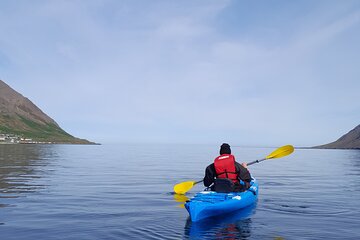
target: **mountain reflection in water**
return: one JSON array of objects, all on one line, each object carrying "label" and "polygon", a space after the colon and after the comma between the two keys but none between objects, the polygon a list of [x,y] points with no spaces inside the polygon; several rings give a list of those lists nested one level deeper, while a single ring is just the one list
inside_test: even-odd
[{"label": "mountain reflection in water", "polygon": [[[56,158],[55,153],[52,147],[40,145],[21,145],[16,144],[12,145],[0,145],[0,198],[16,198],[23,193],[33,192],[44,187],[44,183],[39,184],[35,180],[47,175],[44,172],[43,167],[47,165]],[[0,204],[0,207],[7,205],[5,204]],[[46,171],[50,171],[48,168]]]}]

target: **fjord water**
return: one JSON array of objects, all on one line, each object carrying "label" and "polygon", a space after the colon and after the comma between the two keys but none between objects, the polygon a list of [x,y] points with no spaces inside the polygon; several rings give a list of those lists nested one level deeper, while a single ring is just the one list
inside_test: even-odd
[{"label": "fjord water", "polygon": [[[71,145],[0,145],[0,239],[188,239],[360,239],[360,150],[322,150],[296,149],[293,154],[285,158],[267,161],[250,167],[252,175],[257,178],[260,186],[258,203],[254,206],[236,213],[194,224],[189,221],[188,214],[181,204],[187,197],[172,194],[173,185],[182,181],[202,179],[205,167],[217,156],[218,146],[194,145],[137,145],[124,144],[87,146]],[[232,149],[239,162],[247,162],[264,157],[276,148],[247,148],[234,146]],[[204,189],[199,183],[186,196],[192,197],[195,192]]]}]

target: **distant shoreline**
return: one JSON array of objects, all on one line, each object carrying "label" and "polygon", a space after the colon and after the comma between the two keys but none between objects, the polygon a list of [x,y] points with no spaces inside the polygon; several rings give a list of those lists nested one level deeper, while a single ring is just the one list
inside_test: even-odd
[{"label": "distant shoreline", "polygon": [[42,142],[24,143],[20,143],[4,142],[0,142],[0,145],[103,145],[100,143],[79,143],[61,142],[48,142],[50,143]]},{"label": "distant shoreline", "polygon": [[360,150],[360,148],[329,148],[313,147],[295,147],[295,149],[313,149],[328,150]]}]

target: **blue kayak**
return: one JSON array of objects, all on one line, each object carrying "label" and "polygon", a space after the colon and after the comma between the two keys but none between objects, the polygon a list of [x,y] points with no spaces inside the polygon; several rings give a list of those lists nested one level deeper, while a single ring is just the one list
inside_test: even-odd
[{"label": "blue kayak", "polygon": [[185,207],[189,213],[192,222],[196,222],[206,218],[212,217],[243,209],[255,203],[258,197],[258,185],[257,180],[253,179],[250,184],[250,188],[244,192],[219,193],[212,191],[203,191],[198,193],[192,198],[187,202],[185,203]]}]

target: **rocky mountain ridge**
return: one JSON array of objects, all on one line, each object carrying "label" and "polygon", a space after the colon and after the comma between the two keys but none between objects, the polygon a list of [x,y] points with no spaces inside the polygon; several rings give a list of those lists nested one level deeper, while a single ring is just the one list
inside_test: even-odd
[{"label": "rocky mountain ridge", "polygon": [[315,148],[328,149],[360,149],[360,123],[359,125],[341,137],[337,140],[328,144],[317,146],[313,147]]}]

